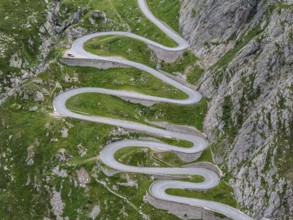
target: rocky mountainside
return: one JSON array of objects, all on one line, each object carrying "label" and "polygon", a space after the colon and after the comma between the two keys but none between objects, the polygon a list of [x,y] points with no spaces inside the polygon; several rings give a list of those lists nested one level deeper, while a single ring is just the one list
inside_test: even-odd
[{"label": "rocky mountainside", "polygon": [[[105,179],[109,186],[116,190],[116,179],[103,174],[102,168],[76,160],[78,166],[73,167],[65,163],[73,158],[97,156],[96,146],[102,146],[115,138],[126,135],[122,132],[113,132],[109,135],[103,130],[116,131],[102,126],[97,128],[92,125],[92,130],[86,130],[82,123],[71,120],[61,120],[52,116],[52,98],[61,90],[84,85],[88,86],[93,79],[87,69],[86,74],[83,69],[64,67],[56,61],[65,48],[70,47],[72,40],[87,33],[108,30],[135,31],[140,34],[142,16],[132,8],[135,2],[131,0],[124,0],[113,5],[104,0],[94,1],[61,1],[57,0],[33,1],[1,1],[0,10],[4,18],[0,22],[0,104],[9,96],[13,96],[1,106],[0,143],[0,168],[3,178],[0,178],[0,218],[7,219],[11,215],[31,219],[66,216],[83,219],[91,212],[90,216],[109,216],[119,211],[128,218],[139,215],[125,205],[125,201],[108,194],[110,189],[104,187],[103,182],[99,185],[92,181],[99,176]],[[224,180],[230,182],[233,187],[239,207],[248,214],[258,219],[265,217],[280,219],[284,216],[293,216],[293,170],[292,154],[293,150],[293,78],[292,74],[293,50],[293,17],[292,0],[277,1],[273,0],[223,1],[205,0],[181,0],[180,25],[183,35],[190,43],[193,52],[200,60],[196,63],[204,68],[205,72],[194,66],[196,86],[209,100],[209,109],[204,126],[213,150],[214,161],[220,165],[225,174]],[[128,176],[118,178],[129,183],[138,178],[138,185],[150,181],[144,177]],[[154,210],[144,204],[146,213],[171,219],[165,212]],[[193,71],[184,63],[179,63],[183,72]],[[126,197],[135,195],[136,191],[127,189]],[[173,67],[165,64],[165,71],[170,72],[175,71]],[[86,172],[90,173],[92,183],[82,182],[89,179]],[[138,19],[127,20],[130,13]],[[202,74],[199,82],[197,77]]]},{"label": "rocky mountainside", "polygon": [[200,91],[211,100],[209,104],[209,111],[205,121],[205,130],[212,145],[215,162],[220,164],[233,187],[238,202],[243,211],[257,219],[264,217],[279,219],[284,216],[293,216],[293,175],[292,171],[293,165],[292,155],[293,151],[293,48],[293,10],[292,1],[258,0],[254,1],[230,0],[219,1],[209,0],[197,0],[193,1],[181,0],[180,26],[184,37],[189,40],[193,51],[200,59],[202,64],[206,69],[198,84]]},{"label": "rocky mountainside", "polygon": [[[50,1],[42,1],[37,3],[33,2],[22,2],[14,1],[8,2],[0,1],[0,10],[6,18],[1,21],[0,38],[1,45],[0,50],[0,104],[4,102],[7,98],[15,93],[23,84],[27,80],[46,70],[50,61],[58,56],[57,52],[59,47],[69,47],[73,39],[83,35],[87,32],[94,30],[96,31],[103,27],[99,24],[103,21],[105,15],[94,12],[89,13],[89,20],[84,21],[78,28],[74,26],[87,13],[92,5],[85,1],[83,6],[76,2],[63,2],[56,0]],[[68,42],[59,44],[66,35]],[[30,17],[26,15],[30,13]]]},{"label": "rocky mountainside", "polygon": [[[168,42],[168,38],[151,24],[141,25],[148,22],[141,13],[135,0],[126,0],[112,1],[113,5],[108,0],[90,1],[64,1],[54,0],[42,1],[40,5],[33,1],[0,1],[0,11],[19,12],[14,14],[7,14],[1,24],[1,50],[3,47],[2,40],[8,36],[20,37],[11,39],[12,43],[6,42],[0,61],[0,102],[10,95],[0,107],[0,219],[117,219],[117,214],[119,219],[179,219],[166,211],[154,208],[147,202],[144,197],[155,177],[128,173],[126,174],[110,170],[102,164],[97,156],[102,148],[107,144],[121,139],[146,138],[135,133],[130,133],[121,128],[60,117],[54,113],[53,100],[60,92],[76,87],[101,86],[114,89],[136,88],[164,96],[164,92],[180,97],[173,89],[141,72],[130,69],[101,70],[83,67],[71,67],[63,65],[58,60],[76,37],[95,31],[116,30],[130,30],[141,35],[148,33],[152,39]],[[153,121],[158,119],[172,123],[197,125],[201,128],[206,109],[206,101],[204,100],[196,106],[186,106],[186,108],[165,105],[148,108],[108,97],[95,96],[75,99],[76,101],[85,100],[98,105],[90,109],[100,109],[118,117],[142,121]],[[183,165],[175,153],[162,153],[156,154],[143,150],[134,149],[120,155],[126,163],[143,166],[165,166],[164,161],[175,167]],[[111,39],[108,46],[127,56],[131,50],[137,59],[145,61],[149,66],[153,65],[151,54],[146,45],[127,39]],[[230,187],[224,181],[209,194],[213,198],[225,194],[225,202],[236,206]],[[188,51],[182,60],[172,66],[165,65],[165,68],[182,69],[198,60]],[[211,161],[210,149],[206,149],[201,159]],[[95,43],[93,48],[107,49],[107,45]],[[34,14],[34,19],[27,19],[27,14]],[[77,107],[88,106],[84,103],[76,103]],[[204,192],[199,192],[201,197],[206,197]]]},{"label": "rocky mountainside", "polygon": [[22,86],[24,81],[45,70],[48,66],[48,55],[53,48],[58,34],[62,33],[67,27],[78,20],[79,9],[76,13],[62,13],[62,19],[56,19],[61,16],[60,9],[60,2],[56,1],[50,3],[43,1],[36,3],[21,3],[17,1],[5,2],[0,2],[5,19],[1,21],[1,26],[0,39],[1,43],[0,52],[0,104],[9,96],[13,94]]}]

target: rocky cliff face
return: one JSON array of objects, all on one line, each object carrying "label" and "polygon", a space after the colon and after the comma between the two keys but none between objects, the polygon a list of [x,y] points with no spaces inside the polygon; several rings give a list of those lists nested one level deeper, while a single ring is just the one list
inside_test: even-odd
[{"label": "rocky cliff face", "polygon": [[237,200],[241,209],[257,219],[264,217],[279,219],[285,215],[293,216],[293,201],[292,176],[293,163],[292,159],[293,147],[293,72],[293,9],[292,2],[262,1],[231,1],[197,0],[193,1],[181,0],[181,13],[180,24],[184,37],[189,40],[193,51],[201,60],[206,69],[205,73],[198,83],[201,92],[206,96],[211,98],[209,111],[205,121],[205,129],[211,143],[215,161],[221,165],[234,189]]},{"label": "rocky cliff face", "polygon": [[[70,27],[78,22],[86,9],[85,7],[71,8],[67,5],[57,0],[54,0],[49,3],[47,2],[38,3],[33,6],[37,8],[30,8],[30,4],[13,2],[1,3],[0,7],[11,9],[12,8],[20,8],[19,15],[11,13],[10,15],[7,9],[7,15],[3,21],[3,33],[0,33],[1,48],[0,49],[0,104],[5,101],[7,97],[13,94],[22,86],[24,81],[44,71],[48,66],[49,54],[61,37],[65,34],[68,36],[68,39],[72,39],[72,35],[84,34],[85,30],[74,30]],[[25,17],[21,17],[21,13],[26,13]],[[16,21],[8,20],[11,18],[16,18]],[[32,15],[27,17],[27,15],[31,11]],[[21,40],[14,36],[21,36]]]}]

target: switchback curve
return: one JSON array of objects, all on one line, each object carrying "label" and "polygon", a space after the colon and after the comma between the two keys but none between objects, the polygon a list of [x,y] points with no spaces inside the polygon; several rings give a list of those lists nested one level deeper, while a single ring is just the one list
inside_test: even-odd
[{"label": "switchback curve", "polygon": [[146,17],[162,30],[168,36],[176,42],[179,46],[171,48],[162,45],[140,36],[127,32],[107,32],[91,34],[85,36],[78,39],[73,43],[72,48],[67,52],[73,55],[75,60],[82,59],[88,59],[102,61],[111,62],[139,69],[149,73],[167,83],[175,87],[188,95],[188,98],[183,100],[177,100],[152,96],[124,91],[119,91],[92,87],[75,89],[66,91],[58,95],[54,100],[53,104],[55,112],[62,116],[122,127],[128,129],[158,137],[173,138],[188,141],[193,143],[193,147],[189,148],[185,148],[151,141],[133,140],[125,140],[112,143],[104,147],[100,154],[100,158],[104,164],[112,168],[120,171],[158,175],[198,175],[203,176],[205,180],[200,183],[187,182],[176,180],[169,180],[157,181],[152,184],[150,188],[150,194],[154,197],[163,200],[196,206],[211,210],[225,215],[233,219],[246,220],[251,218],[234,208],[217,202],[174,196],[166,194],[165,191],[170,188],[201,190],[208,190],[218,185],[220,178],[216,173],[208,169],[202,168],[168,168],[138,167],[122,164],[115,160],[114,155],[120,149],[133,146],[140,147],[147,147],[155,151],[174,151],[186,153],[201,153],[208,145],[205,139],[198,136],[177,132],[169,131],[134,122],[104,117],[88,116],[72,112],[66,108],[66,101],[73,96],[84,93],[97,93],[111,95],[123,98],[132,98],[137,100],[148,101],[155,103],[160,103],[160,102],[183,105],[188,105],[196,103],[201,100],[201,94],[186,86],[147,66],[136,62],[109,57],[104,57],[95,55],[88,52],[83,49],[84,43],[93,38],[101,36],[116,35],[129,37],[138,40],[167,52],[178,52],[183,51],[188,48],[189,44],[170,28],[158,19],[152,14],[144,0],[138,0],[139,7]]}]

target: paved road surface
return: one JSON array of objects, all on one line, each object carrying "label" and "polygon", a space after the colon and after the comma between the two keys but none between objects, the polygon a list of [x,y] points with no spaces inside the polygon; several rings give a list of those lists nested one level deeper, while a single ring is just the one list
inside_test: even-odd
[{"label": "paved road surface", "polygon": [[75,113],[67,109],[65,104],[68,99],[73,96],[84,93],[96,93],[112,95],[122,98],[133,98],[137,100],[150,101],[154,103],[167,103],[184,105],[188,105],[196,103],[201,100],[201,94],[188,87],[145,65],[127,60],[119,59],[112,57],[103,57],[92,54],[83,49],[83,44],[94,37],[115,35],[124,36],[139,40],[166,51],[175,51],[173,52],[183,51],[188,48],[188,43],[166,25],[155,17],[150,11],[145,0],[138,0],[140,8],[147,18],[157,26],[171,38],[177,42],[178,46],[171,48],[162,45],[140,36],[127,32],[106,32],[87,35],[78,39],[73,43],[72,47],[67,53],[73,54],[74,59],[85,58],[112,62],[122,64],[145,71],[180,90],[189,96],[183,100],[177,100],[152,96],[131,92],[89,87],[70,90],[60,94],[55,98],[53,103],[55,111],[59,115],[78,119],[117,126],[158,137],[173,138],[188,141],[193,143],[193,147],[189,148],[184,148],[150,141],[132,140],[124,140],[107,145],[100,153],[100,157],[104,164],[114,169],[126,172],[140,173],[158,175],[199,175],[203,176],[205,180],[200,183],[196,183],[173,180],[156,181],[151,185],[150,190],[151,195],[159,199],[201,207],[215,211],[237,220],[246,220],[251,218],[234,208],[217,202],[195,199],[169,195],[165,193],[166,189],[173,188],[199,190],[207,190],[218,185],[220,180],[218,175],[212,171],[204,168],[170,168],[138,167],[122,164],[115,160],[114,155],[120,149],[133,146],[140,147],[147,147],[155,151],[174,151],[188,153],[195,153],[202,152],[207,146],[206,140],[200,137],[183,133],[168,131],[138,123],[110,118],[89,116]]}]

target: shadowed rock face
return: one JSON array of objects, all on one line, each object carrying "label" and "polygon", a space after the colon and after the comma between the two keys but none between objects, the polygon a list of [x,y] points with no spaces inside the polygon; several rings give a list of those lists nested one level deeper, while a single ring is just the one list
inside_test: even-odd
[{"label": "shadowed rock face", "polygon": [[198,84],[201,92],[211,98],[209,111],[205,121],[205,128],[213,147],[215,161],[223,167],[232,177],[230,181],[234,188],[236,197],[243,211],[256,218],[267,217],[278,219],[285,215],[293,216],[292,177],[293,164],[292,159],[293,142],[292,138],[293,130],[293,77],[292,73],[293,65],[293,32],[292,28],[293,22],[292,5],[270,1],[192,1],[182,0],[180,25],[184,35],[189,40],[195,54],[199,56],[207,70]]},{"label": "shadowed rock face", "polygon": [[[210,62],[214,62],[217,58],[223,54],[233,46],[233,42],[235,42],[235,37],[242,31],[247,21],[257,14],[257,16],[261,16],[264,11],[259,4],[260,0],[252,0],[246,1],[240,0],[234,1],[230,0],[224,1],[210,0],[206,1],[199,0],[195,1],[182,1],[182,6],[180,22],[182,29],[183,36],[190,41],[194,53]],[[223,42],[226,42],[226,45],[219,45]]]}]

